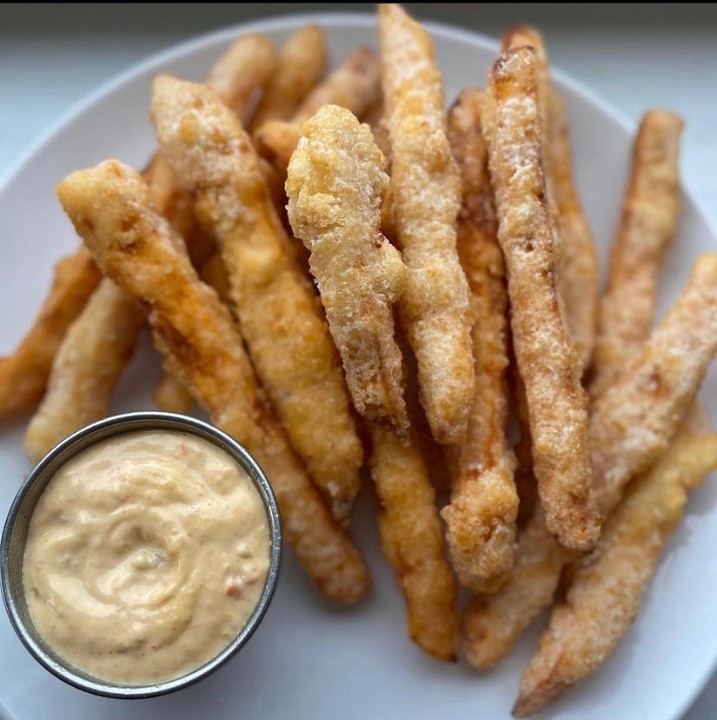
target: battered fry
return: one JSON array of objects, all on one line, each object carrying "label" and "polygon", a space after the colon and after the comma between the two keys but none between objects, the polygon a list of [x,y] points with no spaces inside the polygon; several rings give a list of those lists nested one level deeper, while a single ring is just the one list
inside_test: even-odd
[{"label": "battered fry", "polygon": [[304,135],[290,161],[286,186],[289,200],[289,219],[295,234],[310,251],[310,268],[317,282],[331,332],[342,359],[349,389],[356,409],[364,417],[386,425],[405,437],[409,422],[403,394],[405,382],[402,355],[394,337],[393,306],[405,285],[406,270],[399,252],[384,238],[379,229],[382,198],[388,185],[384,156],[375,144],[369,126],[360,124],[349,110],[333,105],[323,106],[314,118],[304,124]]},{"label": "battered fry", "polygon": [[627,482],[647,469],[667,448],[678,429],[688,409],[692,405],[709,363],[717,351],[717,253],[702,255],[695,263],[689,283],[673,307],[645,343],[638,355],[618,381],[597,399],[591,416],[589,433],[593,474],[593,493],[604,519],[617,505]]},{"label": "battered fry", "polygon": [[462,650],[467,662],[476,669],[487,669],[493,667],[506,656],[522,633],[543,610],[551,604],[560,579],[561,570],[575,554],[562,547],[546,529],[542,508],[537,504],[534,514],[519,534],[515,565],[507,580],[496,594],[477,595],[472,599],[464,612],[461,622],[462,640]]},{"label": "battered fry", "polygon": [[605,526],[596,550],[579,563],[565,602],[553,609],[549,626],[541,640],[539,649],[522,677],[520,695],[513,712],[518,718],[538,712],[568,689],[600,667],[618,645],[634,621],[643,595],[672,532],[683,516],[689,490],[699,485],[706,473],[717,468],[717,433],[698,435],[688,429],[683,429],[672,446],[653,468],[629,487],[626,498]]},{"label": "battered fry", "polygon": [[407,604],[409,636],[426,652],[439,660],[454,660],[456,655],[457,623],[455,612],[455,584],[449,567],[444,557],[442,532],[434,500],[434,491],[429,480],[424,460],[413,436],[408,443],[396,437],[394,433],[373,423],[369,423],[373,448],[370,460],[371,470],[380,504],[379,526],[384,554],[395,571]]},{"label": "battered fry", "polygon": [[508,407],[505,373],[508,366],[507,341],[507,319],[508,305],[503,257],[497,239],[497,223],[487,168],[487,152],[480,127],[480,118],[483,96],[479,90],[463,91],[449,114],[448,136],[462,175],[463,201],[458,223],[458,253],[469,284],[474,315],[472,335],[475,361],[476,390],[470,417],[467,443],[455,448],[451,502],[440,512],[447,524],[447,537],[451,564],[461,584],[475,592],[494,591],[505,579],[513,564],[516,547],[516,520],[518,509],[518,497],[513,479],[515,460],[507,439]]},{"label": "battered fry", "polygon": [[289,120],[306,96],[320,80],[325,70],[327,55],[326,41],[324,32],[318,25],[308,25],[299,29],[285,42],[280,51],[275,72],[270,76],[252,119],[249,129],[253,132],[266,122],[272,120]]},{"label": "battered fry", "polygon": [[317,485],[326,496],[336,519],[346,520],[359,487],[359,469],[362,463],[362,449],[349,408],[349,398],[337,353],[309,283],[295,265],[289,249],[291,242],[276,214],[264,177],[249,139],[239,123],[210,88],[164,76],[155,79],[152,113],[164,156],[178,178],[197,191],[197,209],[200,219],[216,233],[229,277],[232,297],[255,369],[291,441]]},{"label": "battered fry", "polygon": [[259,33],[249,33],[238,38],[213,66],[207,78],[207,84],[215,90],[225,103],[243,123],[247,122],[252,100],[257,90],[265,85],[273,75],[279,59],[277,50],[269,39]]},{"label": "battered fry", "polygon": [[194,400],[189,389],[176,377],[164,371],[157,385],[153,394],[153,399],[155,403],[162,411],[183,414],[188,414],[194,406]]},{"label": "battered fry", "polygon": [[13,413],[33,408],[43,396],[55,356],[69,328],[82,311],[101,279],[100,271],[87,251],[82,245],[75,254],[62,259],[55,266],[53,283],[30,329],[12,354],[0,360],[0,419]]},{"label": "battered fry", "polygon": [[539,103],[543,120],[543,142],[546,177],[554,219],[560,240],[559,245],[557,281],[566,323],[585,370],[590,366],[595,340],[598,298],[598,271],[597,256],[591,231],[583,212],[572,174],[572,157],[567,119],[563,102],[550,83],[548,58],[541,35],[533,28],[522,26],[510,30],[504,35],[503,46],[504,50],[527,45],[533,47],[536,55],[536,66]]},{"label": "battered fry", "polygon": [[107,275],[141,304],[154,331],[156,343],[164,353],[167,367],[191,387],[195,396],[209,413],[213,422],[234,437],[253,454],[270,479],[279,503],[285,536],[302,565],[327,598],[344,603],[355,602],[368,592],[370,581],[365,567],[346,534],[336,525],[299,463],[257,384],[240,335],[228,312],[211,289],[200,282],[171,227],[151,207],[149,190],[137,173],[115,161],[106,162],[91,170],[75,172],[58,186],[58,196],[78,231]]},{"label": "battered fry", "polygon": [[290,158],[302,133],[302,124],[316,113],[323,105],[332,104],[344,107],[360,118],[377,102],[380,96],[380,63],[377,57],[367,48],[358,48],[348,55],[342,64],[324,81],[317,86],[305,99],[289,122],[270,121],[261,126],[254,134],[253,138],[261,155],[271,162],[281,175],[285,175]]},{"label": "battered fry", "polygon": [[[692,404],[707,366],[717,350],[717,254],[707,254],[698,259],[688,287],[621,378],[597,401],[588,436],[594,475],[594,496],[602,516],[608,518],[619,502],[626,484],[657,461],[666,450]],[[562,549],[546,529],[542,513],[536,513],[520,535],[516,566],[506,584],[495,594],[474,602],[467,610],[463,621],[465,652],[470,663],[480,668],[493,666],[509,651],[520,635],[545,607],[550,605],[562,568],[577,556]]]},{"label": "battered fry", "polygon": [[383,90],[391,149],[392,172],[391,176],[392,210],[397,237],[408,271],[407,287],[399,301],[401,322],[417,360],[420,397],[434,438],[444,444],[458,444],[465,441],[475,384],[470,332],[471,323],[467,282],[459,263],[456,247],[456,222],[461,200],[460,176],[446,136],[442,78],[436,66],[433,47],[429,35],[397,5],[383,3],[379,8],[379,33],[383,62]]},{"label": "battered fry", "polygon": [[501,55],[493,67],[483,114],[483,129],[488,143],[489,161],[499,220],[498,236],[507,264],[514,348],[518,367],[525,386],[529,415],[534,467],[541,502],[545,510],[547,527],[564,546],[584,551],[594,546],[600,530],[599,515],[589,495],[590,471],[586,439],[588,419],[586,407],[587,399],[580,383],[582,367],[562,319],[555,278],[555,233],[550,220],[542,167],[541,126],[536,87],[536,60],[532,48],[521,47]]},{"label": "battered fry", "polygon": [[674,237],[680,205],[679,170],[678,164],[679,140],[683,125],[680,117],[666,111],[652,110],[643,117],[634,147],[632,173],[623,206],[621,219],[611,254],[607,289],[599,307],[599,329],[594,362],[594,374],[590,389],[591,395],[596,398],[615,382],[650,332],[654,311],[657,282],[666,251]]},{"label": "battered fry", "polygon": [[45,396],[25,433],[25,450],[32,463],[37,462],[56,444],[80,428],[107,415],[113,391],[122,371],[132,356],[139,332],[144,323],[142,314],[133,299],[106,277],[93,294],[82,312],[67,332],[53,364]]}]

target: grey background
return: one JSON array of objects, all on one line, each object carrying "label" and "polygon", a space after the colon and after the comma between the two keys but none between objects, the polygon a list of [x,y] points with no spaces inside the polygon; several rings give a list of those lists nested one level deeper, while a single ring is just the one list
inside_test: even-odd
[{"label": "grey background", "polygon": [[[493,36],[511,24],[533,23],[544,32],[553,65],[573,75],[635,122],[647,107],[662,106],[678,111],[686,120],[682,166],[684,181],[714,221],[717,210],[717,134],[714,127],[717,108],[717,5],[692,3],[676,4],[591,3],[585,4],[410,3],[405,6],[418,17],[459,25]],[[148,55],[197,34],[255,18],[316,10],[371,11],[374,5],[353,3],[257,4],[161,4],[7,3],[0,5],[0,183],[9,173],[35,139],[90,90]],[[690,720],[713,720],[717,715],[717,678],[713,680],[686,717]]]}]

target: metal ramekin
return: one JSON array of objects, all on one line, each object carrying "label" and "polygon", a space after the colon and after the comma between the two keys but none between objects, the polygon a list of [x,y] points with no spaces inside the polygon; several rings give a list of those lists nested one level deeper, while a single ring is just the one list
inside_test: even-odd
[{"label": "metal ramekin", "polygon": [[[270,603],[277,581],[281,556],[281,531],[279,514],[274,494],[261,468],[243,447],[217,428],[192,417],[160,412],[138,412],[114,416],[90,425],[78,431],[59,444],[42,459],[26,479],[13,502],[4,526],[0,548],[0,572],[4,603],[12,625],[23,644],[42,665],[63,681],[80,689],[101,696],[117,698],[146,698],[169,693],[188,686],[210,674],[236,653],[249,639],[260,623]],[[144,685],[120,685],[97,678],[69,664],[43,639],[32,622],[25,598],[22,573],[24,552],[30,520],[38,500],[47,484],[62,465],[79,452],[96,442],[121,433],[147,429],[164,429],[188,433],[204,439],[230,454],[247,473],[262,499],[268,518],[271,545],[269,569],[260,600],[246,624],[232,641],[214,658],[183,676],[159,683]]]}]

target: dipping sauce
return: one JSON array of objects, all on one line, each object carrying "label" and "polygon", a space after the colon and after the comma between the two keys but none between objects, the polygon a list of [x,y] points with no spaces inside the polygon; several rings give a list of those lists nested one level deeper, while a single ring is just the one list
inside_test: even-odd
[{"label": "dipping sauce", "polygon": [[62,658],[95,677],[119,684],[142,685],[173,679],[195,669],[219,654],[245,625],[260,600],[270,563],[270,533],[267,515],[261,497],[240,465],[223,450],[193,435],[165,430],[127,432],[95,443],[64,464],[47,485],[31,518],[23,565],[23,582],[31,617],[38,631]]}]

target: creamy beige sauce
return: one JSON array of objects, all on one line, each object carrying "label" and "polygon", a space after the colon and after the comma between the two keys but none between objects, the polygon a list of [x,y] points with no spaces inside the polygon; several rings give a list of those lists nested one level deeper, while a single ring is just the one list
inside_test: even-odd
[{"label": "creamy beige sauce", "polygon": [[244,471],[229,455],[213,445],[189,434],[169,431],[138,431],[103,440],[78,454],[58,471],[44,492],[31,519],[23,566],[24,585],[31,616],[38,630],[59,655],[98,678],[122,684],[149,684],[181,676],[215,657],[243,627],[259,601],[267,574],[270,556],[269,524],[262,500]]}]

